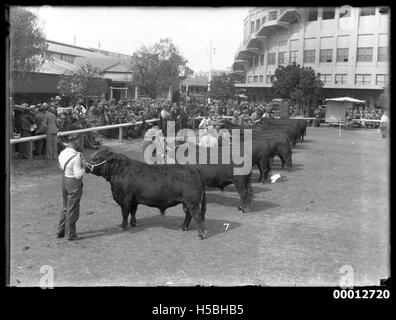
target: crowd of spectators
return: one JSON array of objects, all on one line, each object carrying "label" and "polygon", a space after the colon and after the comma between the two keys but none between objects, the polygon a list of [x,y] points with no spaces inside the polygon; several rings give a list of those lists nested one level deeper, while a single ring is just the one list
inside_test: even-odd
[{"label": "crowd of spectators", "polygon": [[[135,139],[142,136],[150,125],[146,124],[145,120],[156,118],[160,119],[158,126],[166,136],[167,132],[167,120],[173,120],[176,124],[175,132],[182,128],[205,128],[216,122],[219,117],[229,117],[230,121],[237,125],[253,124],[264,118],[270,118],[279,116],[279,109],[272,108],[271,104],[250,102],[239,102],[231,99],[226,102],[214,101],[210,104],[194,101],[175,103],[163,100],[142,99],[130,101],[97,99],[92,100],[87,107],[82,100],[77,101],[75,105],[64,106],[61,98],[58,96],[50,99],[49,103],[44,102],[34,105],[27,104],[15,105],[11,102],[13,113],[11,129],[11,137],[15,138],[31,136],[49,133],[50,113],[54,116],[56,129],[52,128],[51,135],[61,131],[67,131],[86,128],[141,121],[138,125],[125,127],[123,131],[123,139]],[[99,146],[103,136],[107,138],[117,138],[119,133],[117,128],[84,134],[84,146],[95,150]],[[382,114],[379,110],[369,110],[361,107],[347,110],[347,119],[380,119]],[[44,143],[43,139],[34,142],[34,154],[39,155],[47,154],[47,159],[51,159],[55,156],[50,154],[51,142]],[[22,157],[27,157],[28,150],[26,142],[15,145],[17,154]],[[59,153],[65,145],[65,141],[60,136],[57,143]],[[290,108],[291,117],[298,115],[295,109]],[[200,116],[204,118],[194,119]]]}]

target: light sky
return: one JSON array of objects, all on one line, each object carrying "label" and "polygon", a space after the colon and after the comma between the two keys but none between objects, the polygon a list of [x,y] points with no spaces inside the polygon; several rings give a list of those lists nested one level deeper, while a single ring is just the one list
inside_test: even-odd
[{"label": "light sky", "polygon": [[160,39],[169,37],[188,61],[188,66],[196,72],[209,70],[209,45],[212,40],[215,53],[212,57],[212,69],[225,69],[231,67],[234,55],[242,40],[243,34],[243,20],[247,16],[249,7],[235,8],[183,8],[161,7],[81,7],[59,6],[43,6],[41,7],[29,7],[38,17],[47,39],[72,44],[75,36],[77,46],[98,48],[100,42],[101,49],[127,54],[131,54],[141,46],[153,44]]}]

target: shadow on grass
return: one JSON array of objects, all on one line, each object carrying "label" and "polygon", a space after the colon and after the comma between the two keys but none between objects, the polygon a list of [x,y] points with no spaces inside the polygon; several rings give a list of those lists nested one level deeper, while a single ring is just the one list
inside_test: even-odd
[{"label": "shadow on grass", "polygon": [[315,142],[315,140],[311,139],[304,139],[304,141],[300,142],[299,143],[299,144],[304,143],[308,143]]},{"label": "shadow on grass", "polygon": [[[215,203],[224,206],[234,208],[235,214],[238,214],[238,206],[240,206],[240,198],[226,197],[220,194],[207,194],[207,203]],[[259,200],[254,197],[253,197],[252,201],[249,207],[249,213],[261,212],[261,211],[272,208],[279,207],[279,205],[275,203],[268,201]]]},{"label": "shadow on grass", "polygon": [[[159,213],[158,216],[144,217],[140,218],[136,216],[137,224],[134,228],[129,225],[125,231],[118,226],[113,226],[106,228],[96,230],[80,232],[78,235],[80,240],[113,235],[126,232],[132,234],[142,232],[147,229],[160,227],[172,230],[176,232],[185,232],[178,229],[184,221],[184,216],[161,216]],[[231,231],[241,226],[241,224],[233,221],[222,219],[211,219],[205,218],[205,230],[207,231],[207,235],[206,239],[213,237],[225,231],[227,225],[227,232]],[[188,231],[196,232],[197,228],[194,219],[192,219]]]},{"label": "shadow on grass", "polygon": [[[294,151],[294,150],[307,149],[308,147],[307,145],[299,143],[298,142],[294,148],[293,146],[293,153]],[[304,142],[305,144],[305,141]]]}]

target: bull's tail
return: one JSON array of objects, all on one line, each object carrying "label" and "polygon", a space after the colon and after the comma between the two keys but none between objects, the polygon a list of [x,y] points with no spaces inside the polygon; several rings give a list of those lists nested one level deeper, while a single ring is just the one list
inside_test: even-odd
[{"label": "bull's tail", "polygon": [[251,182],[251,172],[248,177],[247,186],[247,200],[249,204],[254,197],[254,194]]},{"label": "bull's tail", "polygon": [[206,195],[205,186],[203,183],[203,193],[201,201],[201,212],[202,216],[204,216],[206,212]]}]

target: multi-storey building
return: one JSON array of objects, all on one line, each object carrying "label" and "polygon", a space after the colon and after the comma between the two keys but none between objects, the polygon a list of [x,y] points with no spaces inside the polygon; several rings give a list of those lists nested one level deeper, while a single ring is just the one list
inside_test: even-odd
[{"label": "multi-storey building", "polygon": [[341,7],[306,8],[298,7],[275,7],[257,8],[250,10],[244,21],[243,40],[235,55],[235,59],[232,68],[233,72],[244,75],[244,82],[236,84],[237,87],[246,88],[249,99],[257,101],[266,100],[271,86],[271,77],[279,65],[286,65],[294,62],[305,67],[312,67],[324,83],[324,94],[326,98],[341,96],[350,96],[368,101],[371,106],[375,103],[389,79],[389,29],[390,11],[389,7],[368,7],[360,8],[348,6]]}]

